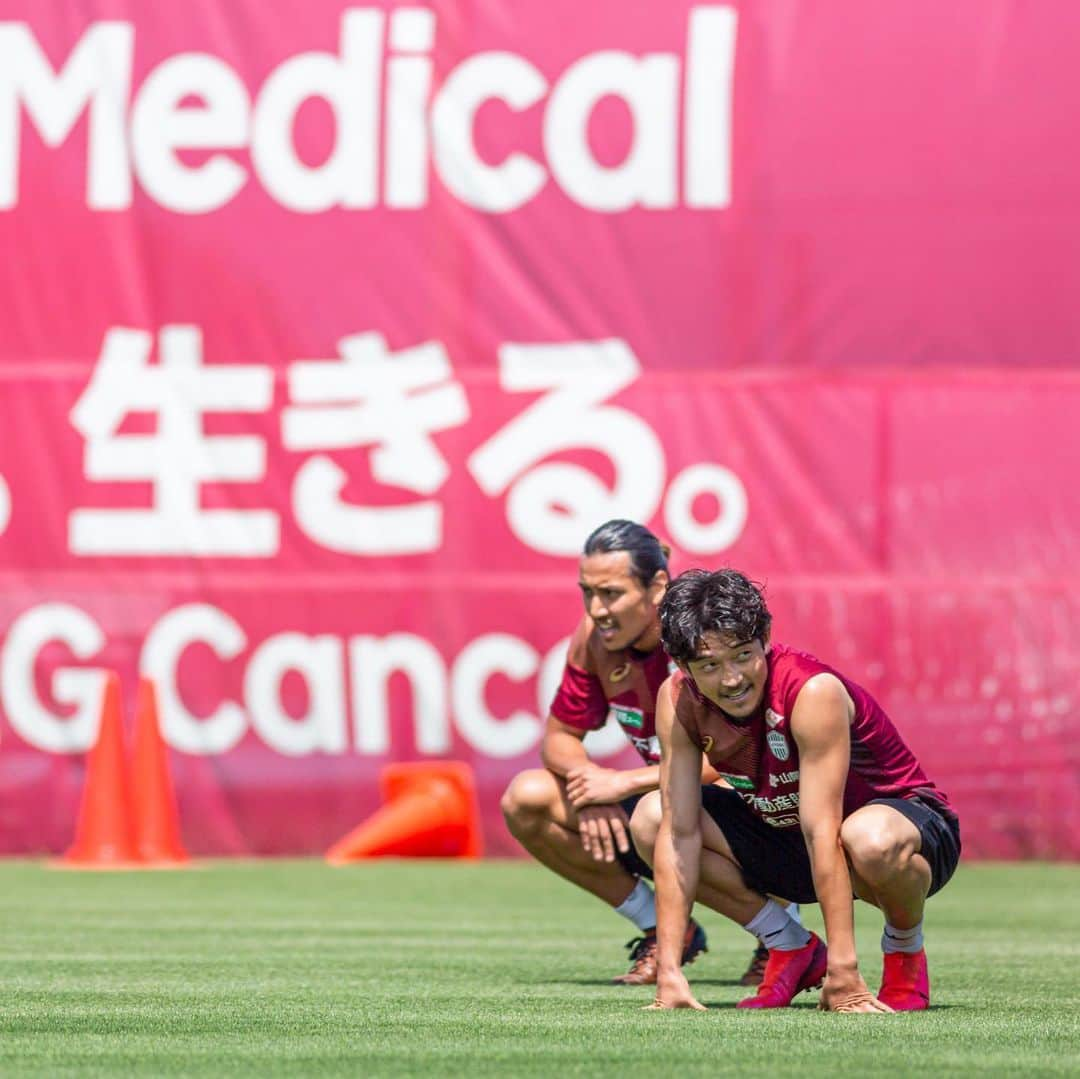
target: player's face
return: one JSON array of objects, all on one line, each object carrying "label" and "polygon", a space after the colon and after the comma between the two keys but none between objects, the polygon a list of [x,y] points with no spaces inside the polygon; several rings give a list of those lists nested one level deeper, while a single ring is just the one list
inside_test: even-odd
[{"label": "player's face", "polygon": [[649,585],[645,585],[632,574],[629,552],[620,551],[584,556],[579,567],[579,585],[586,611],[596,625],[603,646],[610,651],[633,647],[642,651],[650,651],[660,643],[658,610],[667,582],[667,575],[661,570]]},{"label": "player's face", "polygon": [[766,645],[762,640],[738,641],[729,636],[706,634],[696,657],[685,668],[703,695],[733,718],[749,718],[762,703],[768,672]]}]

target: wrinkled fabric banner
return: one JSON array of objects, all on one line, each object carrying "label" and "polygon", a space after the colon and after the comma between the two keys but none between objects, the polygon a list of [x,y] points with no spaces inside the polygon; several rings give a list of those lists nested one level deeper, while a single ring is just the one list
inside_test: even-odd
[{"label": "wrinkled fabric banner", "polygon": [[[963,817],[966,856],[1080,858],[1080,575],[1080,496],[1073,476],[1080,406],[1079,158],[1070,120],[1080,102],[1080,15],[1070,3],[913,3],[889,12],[857,1],[690,4],[580,5],[278,3],[208,3],[166,12],[145,2],[0,3],[0,848],[4,852],[58,851],[69,844],[105,668],[119,671],[131,709],[139,672],[157,680],[186,841],[197,854],[319,852],[376,807],[378,770],[392,760],[457,758],[475,766],[488,851],[512,854],[497,799],[513,773],[531,764],[578,608],[575,555],[589,530],[614,515],[645,521],[674,546],[673,569],[734,564],[767,584],[777,639],[814,652],[875,692]],[[631,763],[620,732],[606,729],[591,744],[602,759]]]}]

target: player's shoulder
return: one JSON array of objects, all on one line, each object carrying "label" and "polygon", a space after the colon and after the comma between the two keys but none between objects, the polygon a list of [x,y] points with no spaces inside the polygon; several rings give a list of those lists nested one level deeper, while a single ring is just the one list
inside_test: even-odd
[{"label": "player's shoulder", "polygon": [[702,699],[693,682],[681,669],[676,668],[663,683],[661,690],[666,692],[672,706],[680,715],[686,715],[698,711],[702,703]]},{"label": "player's shoulder", "polygon": [[673,703],[675,699],[677,682],[675,677],[680,673],[677,670],[670,673],[660,684],[657,689],[657,703],[663,701],[669,703]]},{"label": "player's shoulder", "polygon": [[810,653],[777,643],[770,646],[769,656],[771,695],[775,704],[781,706],[781,711],[786,713],[796,700],[805,693],[809,696],[826,696],[844,692],[843,681],[834,669]]},{"label": "player's shoulder", "polygon": [[781,685],[790,682],[804,683],[807,679],[826,672],[835,674],[831,667],[810,653],[779,643],[772,642],[769,646],[768,653],[770,677],[774,684]]}]

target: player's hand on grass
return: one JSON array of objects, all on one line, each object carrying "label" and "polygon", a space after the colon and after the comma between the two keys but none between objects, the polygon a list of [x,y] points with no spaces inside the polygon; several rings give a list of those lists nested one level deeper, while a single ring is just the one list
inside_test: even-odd
[{"label": "player's hand on grass", "polygon": [[566,779],[567,796],[574,808],[579,810],[585,806],[620,802],[627,794],[622,788],[621,773],[617,770],[601,767],[591,762],[572,768],[567,774]]},{"label": "player's hand on grass", "polygon": [[876,998],[870,991],[861,975],[857,970],[853,972],[828,973],[822,988],[818,1006],[819,1010],[849,1013],[892,1013],[893,1009]]},{"label": "player's hand on grass", "polygon": [[584,850],[592,855],[596,861],[614,862],[616,858],[616,851],[626,853],[631,850],[631,844],[628,817],[619,805],[586,806],[578,812],[579,832]]},{"label": "player's hand on grass", "polygon": [[671,1010],[675,1009],[708,1010],[694,997],[686,977],[680,971],[670,975],[659,974],[655,999],[650,1005],[645,1006],[644,1010]]}]

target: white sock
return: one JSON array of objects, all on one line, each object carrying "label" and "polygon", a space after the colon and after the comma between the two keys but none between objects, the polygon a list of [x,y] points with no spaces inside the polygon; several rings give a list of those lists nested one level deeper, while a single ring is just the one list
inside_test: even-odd
[{"label": "white sock", "polygon": [[[795,903],[789,903],[785,908],[790,918],[800,926],[803,924],[801,920],[801,914],[799,904]],[[758,942],[761,946],[765,946],[763,941],[759,939]]]},{"label": "white sock", "polygon": [[805,946],[810,940],[810,933],[791,917],[785,909],[770,898],[759,913],[749,922],[744,927],[761,941],[769,950],[796,950]]},{"label": "white sock", "polygon": [[644,880],[639,879],[630,894],[622,903],[615,907],[616,912],[622,915],[629,920],[643,932],[655,928],[656,924],[656,913],[654,893]]},{"label": "white sock", "polygon": [[921,920],[916,926],[910,929],[897,929],[886,922],[881,940],[881,945],[883,953],[901,953],[915,954],[924,947],[923,924]]}]

